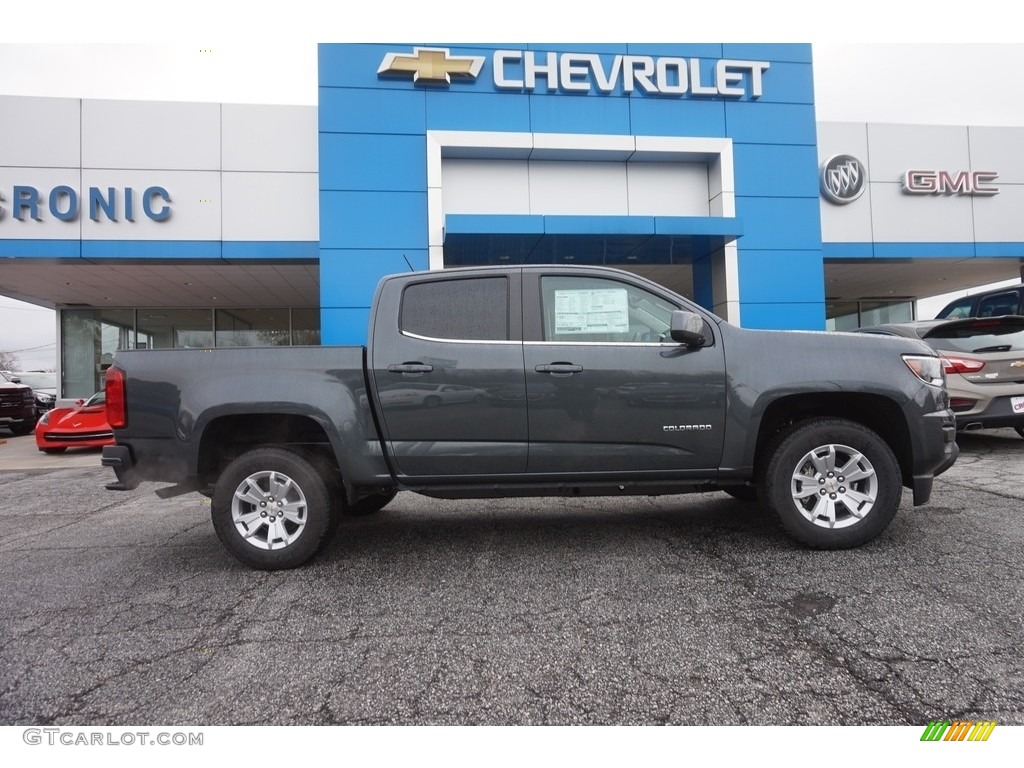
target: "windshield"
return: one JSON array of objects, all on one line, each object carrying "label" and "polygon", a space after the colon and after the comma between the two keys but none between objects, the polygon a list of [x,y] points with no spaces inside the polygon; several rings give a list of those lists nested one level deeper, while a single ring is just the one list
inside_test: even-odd
[{"label": "windshield", "polygon": [[940,327],[929,333],[925,341],[937,349],[971,353],[1024,351],[1024,326],[1016,323],[996,324],[990,321],[979,321],[969,326],[959,325],[947,328]]},{"label": "windshield", "polygon": [[13,374],[20,379],[22,384],[28,386],[33,389],[39,389],[43,390],[50,389],[56,389],[56,373],[49,373],[26,372]]},{"label": "windshield", "polygon": [[85,402],[82,407],[85,407],[101,405],[105,405],[105,392],[101,391],[96,393]]}]

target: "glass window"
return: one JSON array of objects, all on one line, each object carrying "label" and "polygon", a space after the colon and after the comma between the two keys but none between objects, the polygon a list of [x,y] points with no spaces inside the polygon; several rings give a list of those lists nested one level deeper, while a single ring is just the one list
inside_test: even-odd
[{"label": "glass window", "polygon": [[970,353],[997,352],[1017,352],[1024,351],[1024,328],[1018,321],[976,321],[963,325],[959,324],[952,328],[941,326],[928,334],[925,341],[935,348],[942,350],[952,350]]},{"label": "glass window", "polygon": [[89,397],[102,389],[105,369],[111,364],[114,352],[120,349],[131,349],[134,345],[134,309],[79,309],[61,311],[61,369],[62,377],[61,396],[70,398]]},{"label": "glass window", "polygon": [[887,302],[876,301],[872,302],[866,301],[860,303],[860,326],[869,326],[887,323],[900,323],[913,321],[913,303],[909,301]]},{"label": "glass window", "polygon": [[1018,307],[1018,296],[1016,292],[1009,292],[987,297],[980,301],[978,309],[978,317],[992,317],[996,316],[1016,314]]},{"label": "glass window", "polygon": [[677,308],[654,294],[630,284],[608,279],[576,276],[546,276],[541,279],[543,331],[545,341],[582,342],[605,342],[658,343],[669,338],[672,312]]},{"label": "glass window", "polygon": [[941,318],[948,318],[953,319],[970,317],[973,300],[970,296],[965,298],[947,307],[939,316]]},{"label": "glass window", "polygon": [[906,300],[894,301],[831,302],[826,305],[826,328],[830,331],[851,331],[859,328],[888,323],[900,323],[914,320],[913,302]]},{"label": "glass window", "polygon": [[216,328],[216,346],[221,347],[263,346],[288,345],[290,340],[289,333],[289,309],[244,309],[216,310],[215,316]]},{"label": "glass window", "polygon": [[861,326],[859,315],[859,306],[857,302],[835,302],[826,304],[826,328],[830,331],[851,331]]},{"label": "glass window", "polygon": [[506,277],[489,277],[439,280],[411,284],[403,291],[400,325],[402,331],[431,338],[465,340],[509,340],[509,289]]},{"label": "glass window", "polygon": [[208,348],[213,346],[212,310],[208,309],[158,309],[139,310],[138,325],[138,347],[151,349],[164,348]]},{"label": "glass window", "polygon": [[293,309],[291,315],[292,345],[320,345],[321,339],[320,310],[315,308],[303,308],[301,309]]}]

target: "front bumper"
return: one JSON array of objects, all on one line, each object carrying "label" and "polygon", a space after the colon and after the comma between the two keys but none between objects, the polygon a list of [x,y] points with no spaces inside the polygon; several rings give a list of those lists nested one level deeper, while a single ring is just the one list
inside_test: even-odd
[{"label": "front bumper", "polygon": [[959,448],[956,442],[956,420],[952,410],[946,409],[927,414],[924,419],[924,428],[921,434],[917,436],[918,443],[912,480],[913,500],[914,507],[926,504],[930,497],[934,479],[950,468],[955,462],[959,454]]}]

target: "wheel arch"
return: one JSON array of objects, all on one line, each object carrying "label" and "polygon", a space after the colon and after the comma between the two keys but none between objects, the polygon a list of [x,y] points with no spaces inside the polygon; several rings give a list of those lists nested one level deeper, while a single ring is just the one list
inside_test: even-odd
[{"label": "wheel arch", "polygon": [[326,427],[311,415],[284,412],[266,413],[247,413],[222,414],[211,419],[203,428],[195,456],[195,471],[201,485],[213,485],[223,469],[236,458],[258,446],[287,448],[305,457],[321,471],[334,474],[339,481],[343,476],[334,445]]},{"label": "wheel arch", "polygon": [[804,393],[787,395],[774,400],[765,408],[760,421],[754,451],[754,472],[760,472],[768,458],[766,452],[779,432],[794,424],[817,418],[841,418],[861,424],[875,432],[889,445],[899,464],[903,485],[911,487],[913,479],[913,451],[910,431],[902,408],[891,398],[883,395],[867,393],[836,392],[832,393]]}]

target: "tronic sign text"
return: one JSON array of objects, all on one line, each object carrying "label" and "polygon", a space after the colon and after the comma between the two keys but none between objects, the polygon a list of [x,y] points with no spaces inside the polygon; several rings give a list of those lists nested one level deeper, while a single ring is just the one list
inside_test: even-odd
[{"label": "tronic sign text", "polygon": [[4,218],[8,207],[14,219],[21,221],[31,220],[42,221],[46,212],[55,219],[66,222],[75,221],[86,208],[91,221],[107,220],[116,222],[120,218],[133,223],[139,215],[156,222],[166,221],[171,215],[171,199],[167,190],[160,186],[149,186],[140,193],[130,187],[119,189],[115,187],[90,187],[82,196],[72,186],[58,185],[47,191],[26,185],[13,185],[9,200],[0,191],[0,219]]},{"label": "tronic sign text", "polygon": [[905,172],[902,178],[902,188],[907,194],[924,195],[967,195],[990,196],[998,194],[1000,189],[991,183],[998,177],[998,173],[993,171],[957,172],[912,169]]}]

